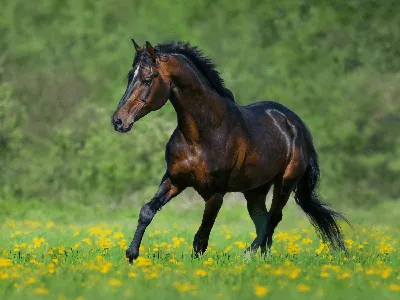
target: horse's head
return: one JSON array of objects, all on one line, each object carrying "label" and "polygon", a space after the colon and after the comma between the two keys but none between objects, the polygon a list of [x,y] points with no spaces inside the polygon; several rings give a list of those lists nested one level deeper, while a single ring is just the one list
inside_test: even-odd
[{"label": "horse's head", "polygon": [[142,49],[132,40],[136,50],[136,54],[132,69],[128,72],[128,84],[125,92],[112,116],[112,123],[116,131],[123,133],[129,132],[135,122],[150,112],[161,108],[166,102],[170,94],[170,81],[161,68],[161,63],[160,58],[149,42],[146,42],[146,47]]}]

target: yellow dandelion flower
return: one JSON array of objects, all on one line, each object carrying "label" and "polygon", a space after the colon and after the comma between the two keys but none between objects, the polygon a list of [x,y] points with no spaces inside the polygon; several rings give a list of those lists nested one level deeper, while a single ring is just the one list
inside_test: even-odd
[{"label": "yellow dandelion flower", "polygon": [[345,279],[351,277],[351,274],[349,272],[345,272],[343,273],[338,275],[337,278],[340,279]]},{"label": "yellow dandelion flower", "polygon": [[268,293],[269,290],[267,286],[265,286],[255,285],[254,288],[254,292],[256,296],[261,297]]},{"label": "yellow dandelion flower", "polygon": [[390,284],[388,287],[389,290],[392,291],[400,292],[400,284]]},{"label": "yellow dandelion flower", "polygon": [[310,286],[304,284],[300,284],[296,286],[296,289],[301,292],[309,292],[311,290]]},{"label": "yellow dandelion flower", "polygon": [[149,280],[157,278],[159,276],[157,272],[152,272],[148,274],[147,274],[145,278],[147,280]]},{"label": "yellow dandelion flower", "polygon": [[25,282],[28,284],[32,284],[36,282],[36,279],[32,277],[31,278],[27,278],[29,279]]},{"label": "yellow dandelion flower", "polygon": [[320,275],[320,277],[324,278],[328,278],[329,277],[329,273],[325,272],[321,272]]},{"label": "yellow dandelion flower", "polygon": [[124,238],[124,234],[121,232],[115,232],[113,236],[115,239],[120,239]]},{"label": "yellow dandelion flower", "polygon": [[183,292],[196,291],[197,289],[198,288],[194,285],[186,283],[182,283],[182,284],[178,282],[174,282],[174,287],[180,292],[185,293]]},{"label": "yellow dandelion flower", "polygon": [[246,243],[240,241],[237,241],[233,243],[240,248],[242,248],[242,249],[246,247]]},{"label": "yellow dandelion flower", "polygon": [[312,243],[312,239],[308,238],[303,238],[301,242],[301,244],[307,245]]},{"label": "yellow dandelion flower", "polygon": [[142,257],[140,255],[136,261],[136,266],[141,267],[151,266],[152,265],[152,261],[148,258]]},{"label": "yellow dandelion flower", "polygon": [[112,278],[108,281],[108,285],[113,286],[121,286],[122,284],[123,283],[119,280],[114,278]]},{"label": "yellow dandelion flower", "polygon": [[207,275],[207,272],[205,270],[201,269],[197,269],[195,272],[196,275],[199,276],[203,277]]},{"label": "yellow dandelion flower", "polygon": [[138,276],[137,275],[135,272],[129,272],[128,275],[128,277],[134,278]]},{"label": "yellow dandelion flower", "polygon": [[33,294],[41,295],[45,295],[49,294],[49,291],[45,288],[41,288],[40,287],[36,288],[33,292],[35,293]]},{"label": "yellow dandelion flower", "polygon": [[8,267],[13,265],[12,261],[11,260],[11,259],[4,258],[0,258],[0,267]]}]

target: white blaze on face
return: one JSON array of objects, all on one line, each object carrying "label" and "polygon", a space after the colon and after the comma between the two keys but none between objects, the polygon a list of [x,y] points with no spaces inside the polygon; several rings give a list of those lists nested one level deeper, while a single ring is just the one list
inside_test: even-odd
[{"label": "white blaze on face", "polygon": [[137,77],[138,77],[139,70],[139,66],[138,65],[134,73],[134,75],[132,80],[133,84],[135,82]]}]

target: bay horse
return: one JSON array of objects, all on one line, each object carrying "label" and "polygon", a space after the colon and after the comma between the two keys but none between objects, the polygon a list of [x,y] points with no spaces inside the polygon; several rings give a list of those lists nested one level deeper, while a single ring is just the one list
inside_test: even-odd
[{"label": "bay horse", "polygon": [[[175,41],[153,47],[148,41],[142,48],[132,39],[136,52],[132,67],[128,74],[128,82],[126,90],[111,118],[115,130],[121,133],[127,133],[137,121],[152,111],[160,109],[169,98],[177,114],[177,126],[167,144],[165,157],[167,167],[155,196],[141,208],[137,228],[132,241],[125,254],[130,263],[139,256],[139,248],[145,231],[155,215],[162,207],[188,187],[193,187],[205,201],[205,208],[201,224],[194,237],[193,250],[196,257],[206,251],[211,230],[223,202],[224,195],[229,192],[242,192],[246,200],[248,212],[256,228],[256,237],[247,250],[254,254],[260,246],[263,255],[271,248],[274,230],[282,218],[282,211],[293,191],[296,202],[306,214],[324,241],[330,243],[332,248],[346,251],[338,220],[347,221],[342,214],[335,211],[326,203],[320,200],[316,191],[320,174],[317,152],[314,147],[310,131],[299,117],[285,106],[271,101],[258,102],[245,106],[240,106],[234,99],[232,92],[226,88],[212,60],[206,57],[198,48],[186,43]],[[274,186],[272,203],[269,213],[266,207],[266,196],[272,185]]]}]

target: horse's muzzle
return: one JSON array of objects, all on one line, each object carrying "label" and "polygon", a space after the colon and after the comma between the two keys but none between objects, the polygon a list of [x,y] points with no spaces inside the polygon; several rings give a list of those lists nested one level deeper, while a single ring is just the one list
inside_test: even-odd
[{"label": "horse's muzzle", "polygon": [[112,123],[114,127],[115,131],[122,133],[126,133],[130,131],[133,126],[134,122],[130,123],[130,125],[129,126],[125,128],[123,123],[122,120],[118,117],[114,118],[112,118]]}]

